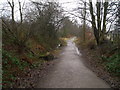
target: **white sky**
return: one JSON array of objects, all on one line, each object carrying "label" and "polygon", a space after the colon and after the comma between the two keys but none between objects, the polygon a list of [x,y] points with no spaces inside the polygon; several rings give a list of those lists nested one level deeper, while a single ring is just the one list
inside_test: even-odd
[{"label": "white sky", "polygon": [[59,0],[59,2],[66,10],[70,10],[74,8],[77,8],[78,5],[77,4],[78,0]]},{"label": "white sky", "polygon": [[[78,7],[78,1],[80,0],[55,0],[53,1],[58,1],[63,8],[65,10],[69,12]],[[5,3],[7,3],[7,0],[0,0],[0,8],[6,7],[5,6],[6,4]],[[19,11],[17,14],[18,6],[19,5],[14,5],[16,6],[15,11],[16,12],[15,15],[17,17],[14,17],[18,20],[20,18],[19,15]],[[13,0],[17,3],[18,0]],[[29,2],[29,0],[25,0],[26,1],[24,2]],[[34,1],[41,1],[39,0],[31,0]],[[20,1],[24,1],[24,0],[20,0]],[[40,0],[43,1],[45,0]],[[12,0],[8,0],[10,1]],[[54,0],[50,0],[52,1]],[[72,15],[71,17],[73,17]],[[3,5],[4,4],[4,7]]]},{"label": "white sky", "polygon": [[[53,1],[58,1],[60,4],[64,9],[65,10],[69,12],[70,12],[74,9],[78,7],[78,2],[81,0],[55,0]],[[15,17],[18,21],[20,17],[19,16],[19,12],[17,12],[18,8],[18,5],[16,5],[15,14],[16,17]],[[4,3],[7,3],[7,0],[0,0],[0,8],[6,7],[5,6],[6,4],[3,6]],[[81,21],[78,17],[77,19],[78,23],[81,23]],[[46,1],[44,0],[31,0],[34,1]],[[73,18],[77,18],[75,17],[74,16],[69,14],[70,17],[71,15],[71,19],[73,16]],[[18,0],[14,0],[14,1],[18,3]],[[91,1],[95,2],[98,0],[93,0]],[[24,2],[29,2],[29,0],[25,0],[26,1]],[[77,13],[73,12],[71,12],[75,14]],[[20,0],[20,1],[24,1],[24,0]],[[90,0],[86,0],[87,2]],[[52,1],[54,0],[50,0]],[[11,1],[12,0],[10,0],[10,1]],[[1,13],[0,12],[0,14],[1,14]],[[67,13],[67,15],[68,15],[68,14]]]},{"label": "white sky", "polygon": [[[71,10],[70,9],[78,7],[77,6],[77,2],[80,0],[56,0],[54,1],[58,1],[62,6],[63,7],[67,10]],[[0,6],[8,1],[6,0],[0,0]],[[26,1],[24,2],[29,2],[29,0],[25,0]],[[38,0],[31,0],[34,1],[40,1]],[[24,1],[24,0],[20,0],[20,1]],[[17,3],[17,0],[13,0],[16,1]],[[10,1],[12,0],[8,0]],[[52,1],[54,0],[50,0]]]},{"label": "white sky", "polygon": [[[77,6],[77,2],[80,0],[56,0],[54,1],[58,1],[62,6],[68,10],[73,9],[71,8],[76,8]],[[7,2],[7,0],[0,0],[0,5]],[[25,0],[26,1],[24,2],[29,2],[29,0]],[[34,1],[40,1],[38,0],[31,0]],[[24,1],[24,0],[20,0],[20,1]],[[17,3],[17,0],[13,0],[16,1]],[[8,0],[10,1],[12,0]],[[50,0],[52,1],[54,0]]]}]

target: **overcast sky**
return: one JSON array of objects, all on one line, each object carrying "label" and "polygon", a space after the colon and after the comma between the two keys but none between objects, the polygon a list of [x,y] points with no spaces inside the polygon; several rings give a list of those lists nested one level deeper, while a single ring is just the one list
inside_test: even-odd
[{"label": "overcast sky", "polygon": [[[77,13],[72,11],[74,9],[77,8],[79,5],[78,3],[80,2],[80,0],[54,0],[55,1],[59,2],[61,6],[62,6],[64,10],[73,13],[77,15]],[[17,3],[17,5],[15,5],[16,7],[15,7],[15,19],[19,20],[21,18],[19,17],[19,12],[17,12],[18,11],[18,0],[14,0],[16,4]],[[6,5],[5,3],[7,3],[7,0],[0,0],[0,8],[4,8]],[[78,22],[81,23],[81,19],[77,18],[74,16],[69,14],[66,14],[71,17],[71,20],[73,18],[77,19]],[[32,1],[45,1],[45,0],[32,0]],[[25,0],[25,2],[29,2],[29,0]],[[96,0],[92,0],[95,4]],[[20,1],[24,1],[24,0],[20,0]],[[9,0],[9,1],[12,1],[12,0]],[[88,2],[89,0],[86,0]],[[51,0],[52,2],[53,0]],[[9,14],[9,11],[8,14]],[[5,4],[3,5],[3,4]],[[50,0],[49,1],[50,1]],[[10,8],[9,8],[10,9]]]},{"label": "overcast sky", "polygon": [[[69,12],[70,12],[74,9],[78,7],[78,2],[79,0],[53,0],[58,2],[60,3],[60,4],[63,8],[65,10]],[[0,8],[1,8],[5,7],[5,3],[7,3],[7,0],[0,0]],[[16,17],[14,18],[19,19],[19,13],[15,13],[15,14]],[[18,7],[17,9],[18,5],[15,5],[16,7],[15,11],[19,10],[18,9]],[[17,4],[18,2],[17,1],[19,0],[14,0]],[[24,2],[29,2],[29,0],[25,0],[26,1]],[[34,1],[41,1],[39,0],[31,0]],[[24,0],[20,0],[20,1],[24,1]],[[43,1],[45,0],[40,0]],[[52,1],[54,1],[52,0],[50,0]],[[72,15],[71,17],[73,17]],[[11,1],[12,0],[10,0],[10,1]],[[3,6],[3,4],[4,4],[4,5]]]},{"label": "overcast sky", "polygon": [[[54,0],[55,1],[59,2],[61,6],[62,6],[64,10],[75,14],[77,15],[76,12],[71,11],[79,6],[78,3],[79,2],[81,1],[79,0]],[[17,14],[18,9],[18,0],[14,0],[16,4],[17,2],[17,5],[14,6],[16,6],[15,9],[15,19],[19,20],[20,16],[19,18],[19,11]],[[4,3],[7,3],[7,0],[0,0],[0,8],[6,7],[5,6],[6,4]],[[75,17],[75,16],[68,14],[66,14],[72,18],[70,19],[74,18],[78,19],[76,20],[79,21],[80,24],[81,20],[80,19]],[[44,0],[31,0],[34,1],[46,1]],[[26,1],[24,2],[29,2],[29,0],[25,0]],[[92,0],[94,2],[97,0]],[[20,1],[24,1],[24,0],[20,0]],[[49,0],[49,1],[53,1],[53,0]],[[87,2],[90,0],[86,0]],[[8,0],[11,1],[13,0]],[[3,4],[4,4],[4,5],[3,6]],[[10,9],[10,8],[9,7],[9,9]],[[8,13],[9,13],[9,12],[8,11]]]},{"label": "overcast sky", "polygon": [[[64,9],[66,9],[66,10],[71,10],[72,8],[76,8],[77,7],[77,3],[79,0],[54,0],[54,1],[58,1],[62,5],[62,7],[64,7]],[[5,2],[7,2],[7,0],[0,0],[0,5],[4,4]],[[25,2],[29,2],[29,0],[25,0]],[[39,0],[32,0],[32,1],[39,1]],[[17,2],[17,0],[13,0]],[[53,0],[51,0],[52,2]],[[22,1],[22,0],[19,0]],[[11,1],[11,0],[10,0]],[[23,0],[24,1],[24,0]]]},{"label": "overcast sky", "polygon": [[[54,1],[58,1],[62,5],[62,7],[64,7],[66,10],[71,10],[72,8],[76,8],[77,7],[77,3],[79,0],[54,0]],[[7,0],[0,0],[0,5],[8,1]],[[25,2],[29,2],[29,0],[25,0]],[[32,1],[40,1],[40,0],[32,0]],[[13,0],[17,2],[17,0]],[[10,2],[11,0],[9,0]],[[19,0],[22,1],[22,0]],[[53,0],[50,0],[53,1]],[[24,1],[24,0],[23,0]]]}]

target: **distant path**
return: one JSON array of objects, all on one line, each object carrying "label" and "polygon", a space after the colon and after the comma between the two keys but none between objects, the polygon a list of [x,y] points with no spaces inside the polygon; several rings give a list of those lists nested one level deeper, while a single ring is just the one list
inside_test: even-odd
[{"label": "distant path", "polygon": [[97,77],[95,73],[94,73],[90,70],[83,64],[82,59],[79,52],[76,47],[74,41],[73,43],[74,39],[75,38],[71,38],[71,39],[67,41],[67,45],[63,50],[63,51],[60,55],[60,59],[59,57],[57,64],[56,62],[55,66],[51,67],[49,73],[43,78],[38,82],[37,88],[110,88],[108,84],[98,77]]}]

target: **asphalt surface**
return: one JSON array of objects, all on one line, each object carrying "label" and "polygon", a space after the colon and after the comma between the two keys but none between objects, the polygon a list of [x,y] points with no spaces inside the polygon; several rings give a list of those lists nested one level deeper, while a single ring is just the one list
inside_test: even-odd
[{"label": "asphalt surface", "polygon": [[80,53],[75,45],[74,40],[74,38],[71,38],[71,39],[67,41],[67,45],[63,50],[55,65],[49,69],[49,73],[44,77],[41,79],[37,79],[40,81],[37,84],[37,88],[110,88],[110,86],[104,81],[98,77],[97,77],[95,73],[93,72],[83,64],[81,56],[81,53]]}]

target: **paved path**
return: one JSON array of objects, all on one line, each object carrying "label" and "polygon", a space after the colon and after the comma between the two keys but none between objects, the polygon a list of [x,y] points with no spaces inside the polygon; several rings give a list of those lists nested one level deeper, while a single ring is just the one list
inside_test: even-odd
[{"label": "paved path", "polygon": [[60,58],[59,58],[57,63],[51,68],[50,69],[49,73],[43,78],[38,83],[37,88],[109,88],[109,85],[101,79],[98,77],[97,77],[95,73],[94,73],[85,66],[81,60],[81,55],[77,49],[77,47],[76,47],[74,42],[73,41],[74,39],[73,38],[67,41],[67,45],[63,50],[63,51],[60,56]]}]

